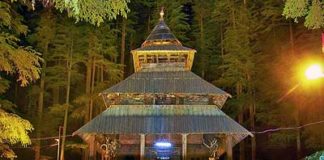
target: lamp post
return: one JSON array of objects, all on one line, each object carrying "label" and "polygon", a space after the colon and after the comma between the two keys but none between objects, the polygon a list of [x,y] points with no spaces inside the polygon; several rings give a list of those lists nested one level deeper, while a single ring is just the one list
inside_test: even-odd
[{"label": "lamp post", "polygon": [[[324,72],[323,74],[322,68],[320,64],[312,64],[304,71],[304,75],[309,82],[313,80],[316,80],[324,77]],[[296,134],[297,134],[296,137],[297,153],[297,157],[298,159],[301,158],[301,154],[300,156],[301,150],[301,132],[299,128],[298,127]],[[299,117],[300,111],[300,107],[297,107],[296,121],[296,125],[299,126],[300,126],[300,121]],[[295,89],[299,86],[301,85],[298,85]]]},{"label": "lamp post", "polygon": [[[320,78],[324,78],[324,74],[322,68],[323,67],[319,64],[313,64],[306,68],[303,73],[304,81],[305,82],[312,82],[312,81],[320,79]],[[297,156],[298,160],[300,158],[301,144],[301,135],[300,130],[298,127],[296,134],[296,138],[297,152]],[[281,102],[283,100],[289,95],[297,89],[302,83],[302,81],[299,82],[299,83],[294,86],[290,89],[282,96],[277,101],[277,103]],[[300,126],[300,121],[299,117],[300,111],[300,107],[297,107],[297,112],[295,116],[297,126]],[[297,104],[300,105],[302,104]]]},{"label": "lamp post", "polygon": [[61,134],[61,130],[62,126],[59,126],[59,135],[57,139],[55,139],[58,145],[57,150],[57,160],[61,159],[60,158],[60,146]]},{"label": "lamp post", "polygon": [[57,160],[59,160],[59,152],[60,146],[59,148],[60,144],[60,139],[58,138],[54,140],[57,142]]}]

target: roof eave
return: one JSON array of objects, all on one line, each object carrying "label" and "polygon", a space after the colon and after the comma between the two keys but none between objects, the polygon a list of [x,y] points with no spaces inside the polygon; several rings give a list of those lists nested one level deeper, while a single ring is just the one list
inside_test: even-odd
[{"label": "roof eave", "polygon": [[131,53],[133,54],[137,52],[149,52],[153,53],[160,52],[192,52],[196,53],[197,51],[195,49],[181,50],[141,50],[139,47],[138,49],[132,50]]}]

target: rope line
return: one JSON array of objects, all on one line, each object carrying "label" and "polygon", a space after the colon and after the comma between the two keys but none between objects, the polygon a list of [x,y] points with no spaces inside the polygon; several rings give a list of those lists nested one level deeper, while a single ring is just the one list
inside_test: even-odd
[{"label": "rope line", "polygon": [[[11,147],[9,148],[16,149],[24,149],[29,148],[33,149],[36,147],[34,146],[25,146],[27,147],[21,146],[23,147]],[[46,148],[54,147],[58,145],[57,143],[48,145],[43,145],[39,148],[43,148],[48,147]]]},{"label": "rope line", "polygon": [[[271,132],[275,132],[289,130],[295,130],[303,128],[310,126],[319,124],[324,123],[324,120],[320,120],[322,121],[318,121],[310,123],[309,123],[302,125],[294,127],[283,127],[268,129],[261,131],[251,131],[251,133],[256,134],[263,134]],[[51,136],[53,137],[47,137],[35,138],[31,138],[32,141],[49,140],[53,139],[57,139],[60,137],[56,136]],[[65,137],[71,137],[74,135],[66,135]],[[62,139],[64,136],[61,136]]]},{"label": "rope line", "polygon": [[262,131],[252,131],[253,134],[262,134],[270,132],[274,132],[286,130],[295,130],[307,127],[312,125],[316,125],[319,124],[324,123],[324,120],[320,121],[318,121],[310,123],[305,124],[300,126],[294,127],[284,127],[269,129]]},{"label": "rope line", "polygon": [[[35,138],[31,138],[31,141],[46,140],[55,139],[57,139],[60,137],[57,136],[53,136],[51,137],[47,137]],[[60,136],[61,139],[63,137],[72,137],[72,135],[67,135],[65,136]]]}]

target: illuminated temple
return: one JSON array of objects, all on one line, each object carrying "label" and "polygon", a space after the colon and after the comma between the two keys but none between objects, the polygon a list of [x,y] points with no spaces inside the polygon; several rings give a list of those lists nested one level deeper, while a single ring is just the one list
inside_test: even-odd
[{"label": "illuminated temple", "polygon": [[196,50],[183,46],[179,40],[173,35],[163,19],[163,13],[162,11],[160,20],[140,48],[131,51],[133,57],[135,73],[119,83],[104,91],[100,94],[104,101],[107,109],[75,132],[74,135],[80,135],[89,145],[89,151],[91,159],[107,159],[115,157],[122,159],[180,159],[184,160],[191,159],[218,159],[218,157],[225,153],[228,159],[232,159],[232,149],[234,145],[238,143],[246,137],[252,134],[220,110],[230,95],[199,77],[191,71]]}]

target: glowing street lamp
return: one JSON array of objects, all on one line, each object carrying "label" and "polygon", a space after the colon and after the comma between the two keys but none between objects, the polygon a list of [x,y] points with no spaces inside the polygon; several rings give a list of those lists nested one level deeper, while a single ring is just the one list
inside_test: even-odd
[{"label": "glowing street lamp", "polygon": [[309,80],[314,80],[319,78],[323,78],[324,76],[324,74],[322,70],[321,65],[318,64],[314,64],[312,65],[306,69],[305,74],[306,78]]},{"label": "glowing street lamp", "polygon": [[[304,78],[306,78],[307,79],[303,82],[309,81],[309,82],[313,80],[316,80],[320,78],[324,78],[324,74],[322,68],[320,64],[314,64],[310,66],[304,71]],[[300,86],[302,85],[302,81],[301,81],[290,89],[281,97],[277,100],[277,103],[281,102],[284,99]]]}]

